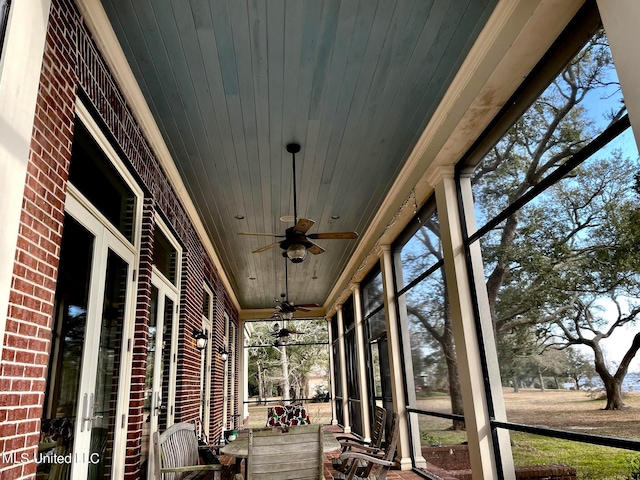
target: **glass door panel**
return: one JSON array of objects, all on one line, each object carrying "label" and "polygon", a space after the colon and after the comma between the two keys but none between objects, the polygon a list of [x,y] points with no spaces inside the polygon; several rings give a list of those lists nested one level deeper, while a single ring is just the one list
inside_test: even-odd
[{"label": "glass door panel", "polygon": [[165,295],[164,302],[161,335],[158,341],[161,346],[161,353],[160,360],[155,381],[158,393],[157,398],[160,398],[160,403],[157,407],[158,423],[158,428],[162,431],[166,430],[170,423],[169,418],[169,393],[167,387],[170,378],[169,373],[171,353],[171,332],[174,318],[175,306],[173,299]]},{"label": "glass door panel", "polygon": [[207,344],[205,349],[201,351],[200,384],[201,397],[200,408],[201,431],[197,433],[209,439],[209,426],[211,418],[210,411],[211,382],[212,344],[213,343],[211,322],[207,319],[203,318],[202,325],[203,332],[207,335]]},{"label": "glass door panel", "polygon": [[156,370],[157,342],[158,300],[159,292],[157,287],[152,286],[151,291],[151,301],[147,337],[146,363],[144,413],[144,417],[141,452],[141,462],[143,473],[147,472],[152,468],[153,462],[151,458],[151,432],[157,430],[157,415],[154,415],[155,402],[154,397],[154,371]]},{"label": "glass door panel", "polygon": [[74,430],[77,420],[78,399],[80,388],[81,362],[84,350],[90,282],[95,236],[72,217],[66,217],[61,246],[56,299],[56,317],[52,339],[52,345],[48,376],[45,410],[41,426],[42,438],[39,447],[39,458],[45,459],[37,466],[38,478],[44,479],[66,477],[70,469],[70,464],[59,464],[45,461],[57,455],[66,455],[73,450]]},{"label": "glass door panel", "polygon": [[153,433],[157,431],[163,431],[172,424],[173,413],[172,396],[169,389],[171,374],[171,355],[172,333],[175,320],[176,306],[175,302],[177,295],[163,277],[154,271],[152,277],[150,316],[147,337],[147,349],[145,386],[144,419],[141,454],[142,473],[141,478],[155,478],[153,469],[154,461],[151,440]]},{"label": "glass door panel", "polygon": [[95,402],[93,406],[92,425],[90,449],[89,479],[110,478],[109,471],[107,467],[111,462],[113,454],[113,435],[108,432],[113,432],[118,381],[118,373],[120,369],[120,353],[122,345],[122,339],[126,294],[126,285],[128,269],[127,263],[111,250],[108,250],[107,270],[98,355],[98,364],[95,387]]},{"label": "glass door panel", "polygon": [[[40,448],[40,454],[46,456],[38,466],[38,479],[95,479],[111,477],[116,454],[122,455],[122,447],[115,451],[115,445],[125,446],[116,436],[116,418],[119,405],[121,360],[125,319],[129,315],[130,291],[134,254],[92,215],[76,202],[69,199],[63,233],[56,298],[54,327]],[[52,462],[61,455],[66,456],[64,462]]]}]

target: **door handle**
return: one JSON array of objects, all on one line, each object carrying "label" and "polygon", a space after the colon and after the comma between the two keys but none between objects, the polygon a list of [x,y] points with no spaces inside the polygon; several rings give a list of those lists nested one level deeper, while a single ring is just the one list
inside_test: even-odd
[{"label": "door handle", "polygon": [[87,400],[88,394],[84,393],[83,397],[82,406],[81,427],[81,432],[85,431],[84,430],[85,423],[88,418],[87,417]]},{"label": "door handle", "polygon": [[102,415],[95,416],[93,415],[95,406],[94,403],[94,393],[89,394],[85,393],[83,396],[83,401],[81,423],[81,432],[85,431],[85,424],[88,423],[86,430],[89,431],[92,426],[92,421],[97,418],[102,418]]},{"label": "door handle", "polygon": [[161,392],[160,391],[156,391],[156,397],[154,411],[157,416],[161,410],[163,408]]}]

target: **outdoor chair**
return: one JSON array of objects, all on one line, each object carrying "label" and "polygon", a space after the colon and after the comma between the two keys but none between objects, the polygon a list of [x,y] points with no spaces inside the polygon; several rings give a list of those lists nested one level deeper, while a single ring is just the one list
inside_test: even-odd
[{"label": "outdoor chair", "polygon": [[[322,426],[318,424],[277,428],[253,429],[249,430],[248,456],[246,464],[246,480],[264,480],[285,479],[308,480],[323,480],[323,435]],[[235,478],[239,480],[244,478],[238,473]]]},{"label": "outdoor chair", "polygon": [[157,432],[153,432],[153,445],[155,457],[155,480],[202,480],[207,479],[220,480],[222,471],[225,467],[220,464],[201,464],[200,459],[198,439],[196,433],[196,425],[192,422],[184,422],[174,424],[161,434]]},{"label": "outdoor chair", "polygon": [[339,479],[352,480],[385,480],[389,469],[395,465],[394,459],[397,445],[399,430],[399,417],[397,413],[393,413],[392,422],[386,438],[383,451],[374,448],[362,446],[358,451],[354,449],[341,453],[340,458],[343,460],[351,460],[350,470],[345,474],[339,474],[333,478]]},{"label": "outdoor chair", "polygon": [[[357,449],[364,446],[374,448],[380,448],[383,439],[386,420],[386,409],[379,406],[375,406],[371,432],[371,440],[367,442],[361,439],[356,438],[352,436],[337,436],[336,439],[340,442],[342,453],[353,449]],[[344,473],[348,472],[352,463],[351,459],[332,458],[332,466],[336,471]],[[373,453],[370,449],[367,453]],[[364,467],[365,462],[362,462]]]}]

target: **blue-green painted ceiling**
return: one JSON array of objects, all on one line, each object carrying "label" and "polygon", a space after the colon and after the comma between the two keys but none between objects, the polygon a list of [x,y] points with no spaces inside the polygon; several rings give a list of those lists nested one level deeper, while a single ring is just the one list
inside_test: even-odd
[{"label": "blue-green painted ceiling", "polygon": [[[242,308],[268,308],[284,289],[284,262],[279,247],[256,255],[250,252],[274,241],[268,237],[237,236],[237,232],[281,233],[292,224],[280,221],[281,216],[293,215],[291,158],[284,146],[293,140],[303,146],[297,158],[298,216],[317,221],[308,232],[366,231],[393,182],[498,0],[343,0],[101,0],[165,140],[235,290]],[[289,297],[297,303],[323,303],[357,244],[357,240],[317,240],[327,251],[289,268]]]}]

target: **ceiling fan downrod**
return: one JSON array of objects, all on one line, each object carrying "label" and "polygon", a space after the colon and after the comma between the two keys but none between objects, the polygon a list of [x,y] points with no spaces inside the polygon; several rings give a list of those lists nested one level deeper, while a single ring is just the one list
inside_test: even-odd
[{"label": "ceiling fan downrod", "polygon": [[297,194],[296,175],[295,154],[300,152],[301,146],[296,143],[291,143],[286,145],[286,151],[292,155],[293,169],[293,195],[294,217],[294,224],[296,224],[298,220],[297,209]]}]

